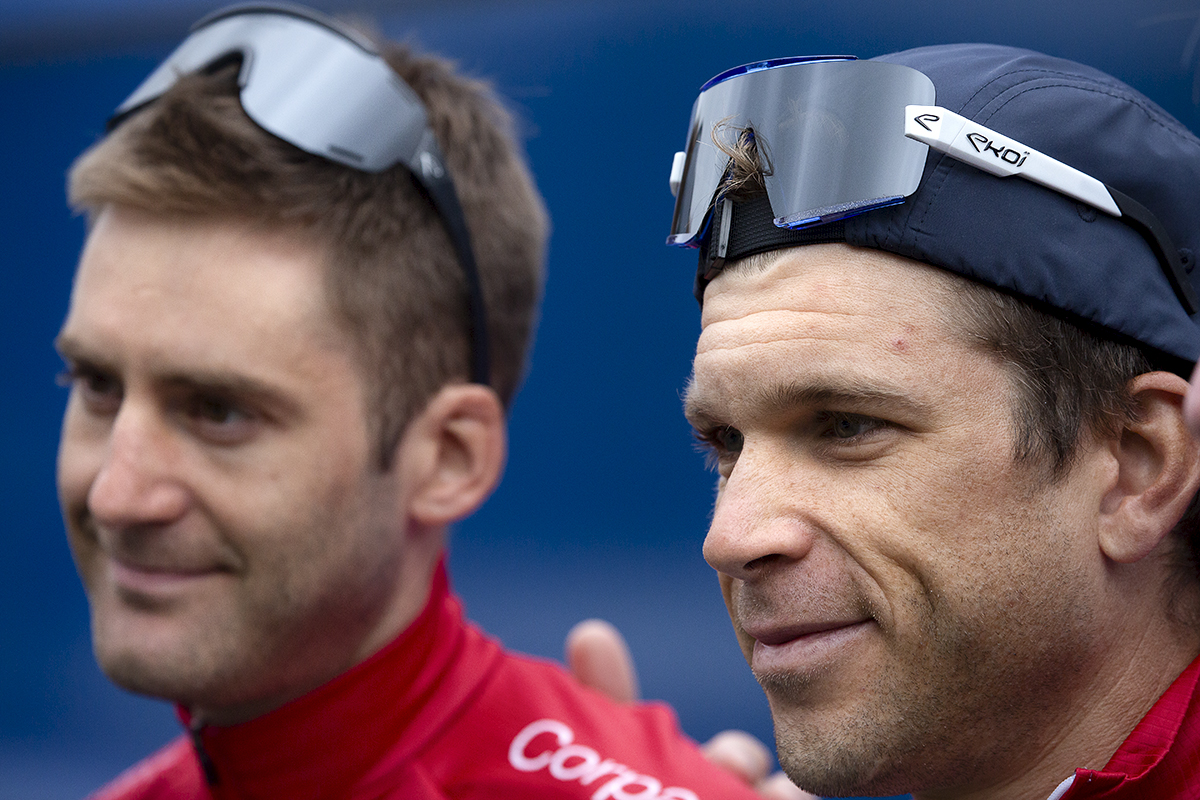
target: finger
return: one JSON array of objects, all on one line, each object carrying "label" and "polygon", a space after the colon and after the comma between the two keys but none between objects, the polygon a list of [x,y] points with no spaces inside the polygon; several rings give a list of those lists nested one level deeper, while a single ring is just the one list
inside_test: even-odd
[{"label": "finger", "polygon": [[1200,365],[1197,365],[1192,374],[1190,387],[1185,397],[1183,405],[1184,416],[1188,426],[1194,436],[1200,437]]},{"label": "finger", "polygon": [[738,775],[748,784],[753,786],[766,779],[771,768],[773,759],[770,752],[764,744],[749,734],[738,730],[729,730],[717,734],[704,745],[702,749],[706,757],[712,762]]},{"label": "finger", "polygon": [[758,793],[765,800],[821,800],[818,796],[809,793],[799,788],[782,772],[776,772],[757,786]]},{"label": "finger", "polygon": [[596,689],[615,701],[625,703],[637,700],[640,694],[634,664],[624,639],[613,625],[601,620],[593,619],[577,623],[568,634],[565,647],[567,664],[573,674],[581,683]]}]

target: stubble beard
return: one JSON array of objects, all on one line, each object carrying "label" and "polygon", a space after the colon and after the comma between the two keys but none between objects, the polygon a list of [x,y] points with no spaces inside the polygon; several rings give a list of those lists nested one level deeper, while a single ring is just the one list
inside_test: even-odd
[{"label": "stubble beard", "polygon": [[[1007,641],[995,639],[986,619],[958,618],[954,628],[938,615],[928,616],[922,656],[907,661],[912,667],[873,676],[842,709],[823,710],[822,681],[836,677],[831,670],[809,674],[755,673],[771,704],[780,766],[796,785],[823,796],[890,795],[957,786],[1009,770],[1046,745],[1048,721],[1066,713],[1065,702],[1086,668],[1078,637],[1089,629],[1086,614],[1080,614],[1053,635]],[[906,660],[898,657],[889,663],[903,667]]]},{"label": "stubble beard", "polygon": [[[196,597],[186,598],[178,604],[159,607],[115,594],[110,587],[89,588],[94,652],[101,669],[113,683],[133,693],[163,699],[193,709],[228,709],[243,717],[242,708],[255,712],[279,705],[275,698],[287,700],[349,668],[348,654],[329,644],[331,640],[341,641],[369,624],[373,609],[357,607],[361,598],[300,594],[286,581],[250,580],[254,585],[248,592],[244,575],[220,594],[221,606],[202,610]],[[152,638],[132,636],[124,627],[136,615],[148,621],[158,616],[162,631],[172,631],[157,642]],[[311,608],[344,607],[346,611],[336,632],[328,621],[321,627],[310,624]],[[95,592],[105,597],[90,597]]]}]

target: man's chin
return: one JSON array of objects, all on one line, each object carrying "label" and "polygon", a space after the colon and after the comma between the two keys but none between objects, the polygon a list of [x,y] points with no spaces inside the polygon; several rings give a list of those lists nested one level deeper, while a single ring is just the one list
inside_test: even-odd
[{"label": "man's chin", "polygon": [[791,781],[804,790],[822,797],[875,797],[905,794],[908,790],[897,785],[896,775],[881,775],[877,762],[869,764],[849,753],[832,751],[822,747],[809,745],[803,755],[781,742],[779,746],[779,760],[781,768]]},{"label": "man's chin", "polygon": [[116,685],[132,693],[165,700],[187,704],[187,700],[196,693],[197,675],[181,675],[179,669],[174,667],[175,659],[166,660],[124,650],[115,652],[97,649],[96,660],[104,674]]},{"label": "man's chin", "polygon": [[904,777],[897,772],[894,762],[884,750],[885,741],[874,742],[857,726],[835,718],[825,718],[815,709],[780,708],[776,700],[771,702],[775,724],[775,735],[780,767],[796,785],[809,792],[824,797],[874,797],[907,794],[910,790]]},{"label": "man's chin", "polygon": [[131,620],[127,614],[120,619],[93,620],[93,650],[96,661],[102,671],[114,684],[132,693],[189,705],[194,698],[205,693],[205,687],[216,683],[211,668],[211,660],[198,651],[194,642],[180,641],[185,638],[169,624],[144,624],[146,620]]}]

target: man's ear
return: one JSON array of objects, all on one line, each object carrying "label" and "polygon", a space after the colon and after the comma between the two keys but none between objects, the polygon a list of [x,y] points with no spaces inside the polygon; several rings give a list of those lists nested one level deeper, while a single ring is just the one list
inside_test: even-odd
[{"label": "man's ear", "polygon": [[407,512],[412,520],[424,526],[445,526],[468,516],[482,504],[498,484],[505,465],[507,440],[505,414],[500,400],[492,389],[478,384],[457,384],[444,387],[428,402],[424,409],[409,425],[398,447],[397,464],[407,498]]},{"label": "man's ear", "polygon": [[1138,376],[1129,383],[1130,394],[1137,406],[1138,418],[1125,426],[1111,445],[1117,464],[1116,478],[1104,497],[1101,509],[1100,546],[1107,558],[1120,563],[1135,563],[1151,553],[1168,534],[1184,513],[1200,485],[1200,446],[1190,434],[1182,414],[1182,404],[1188,385],[1185,380],[1168,372],[1150,372]]}]

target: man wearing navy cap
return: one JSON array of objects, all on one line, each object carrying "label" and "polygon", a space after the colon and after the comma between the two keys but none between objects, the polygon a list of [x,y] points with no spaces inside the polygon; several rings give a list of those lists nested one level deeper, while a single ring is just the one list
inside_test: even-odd
[{"label": "man wearing navy cap", "polygon": [[719,472],[717,500],[703,552],[717,571],[738,640],[771,705],[781,763],[795,783],[825,796],[913,794],[918,798],[1194,798],[1200,796],[1200,576],[1197,565],[1200,446],[1189,434],[1181,406],[1200,347],[1193,268],[1200,243],[1200,141],[1152,102],[1109,76],[1074,63],[1005,47],[964,45],[918,49],[864,62],[827,57],[762,63],[731,70],[707,84],[696,102],[688,144],[671,171],[677,202],[670,241],[701,251],[696,287],[703,318],[685,410]]}]

